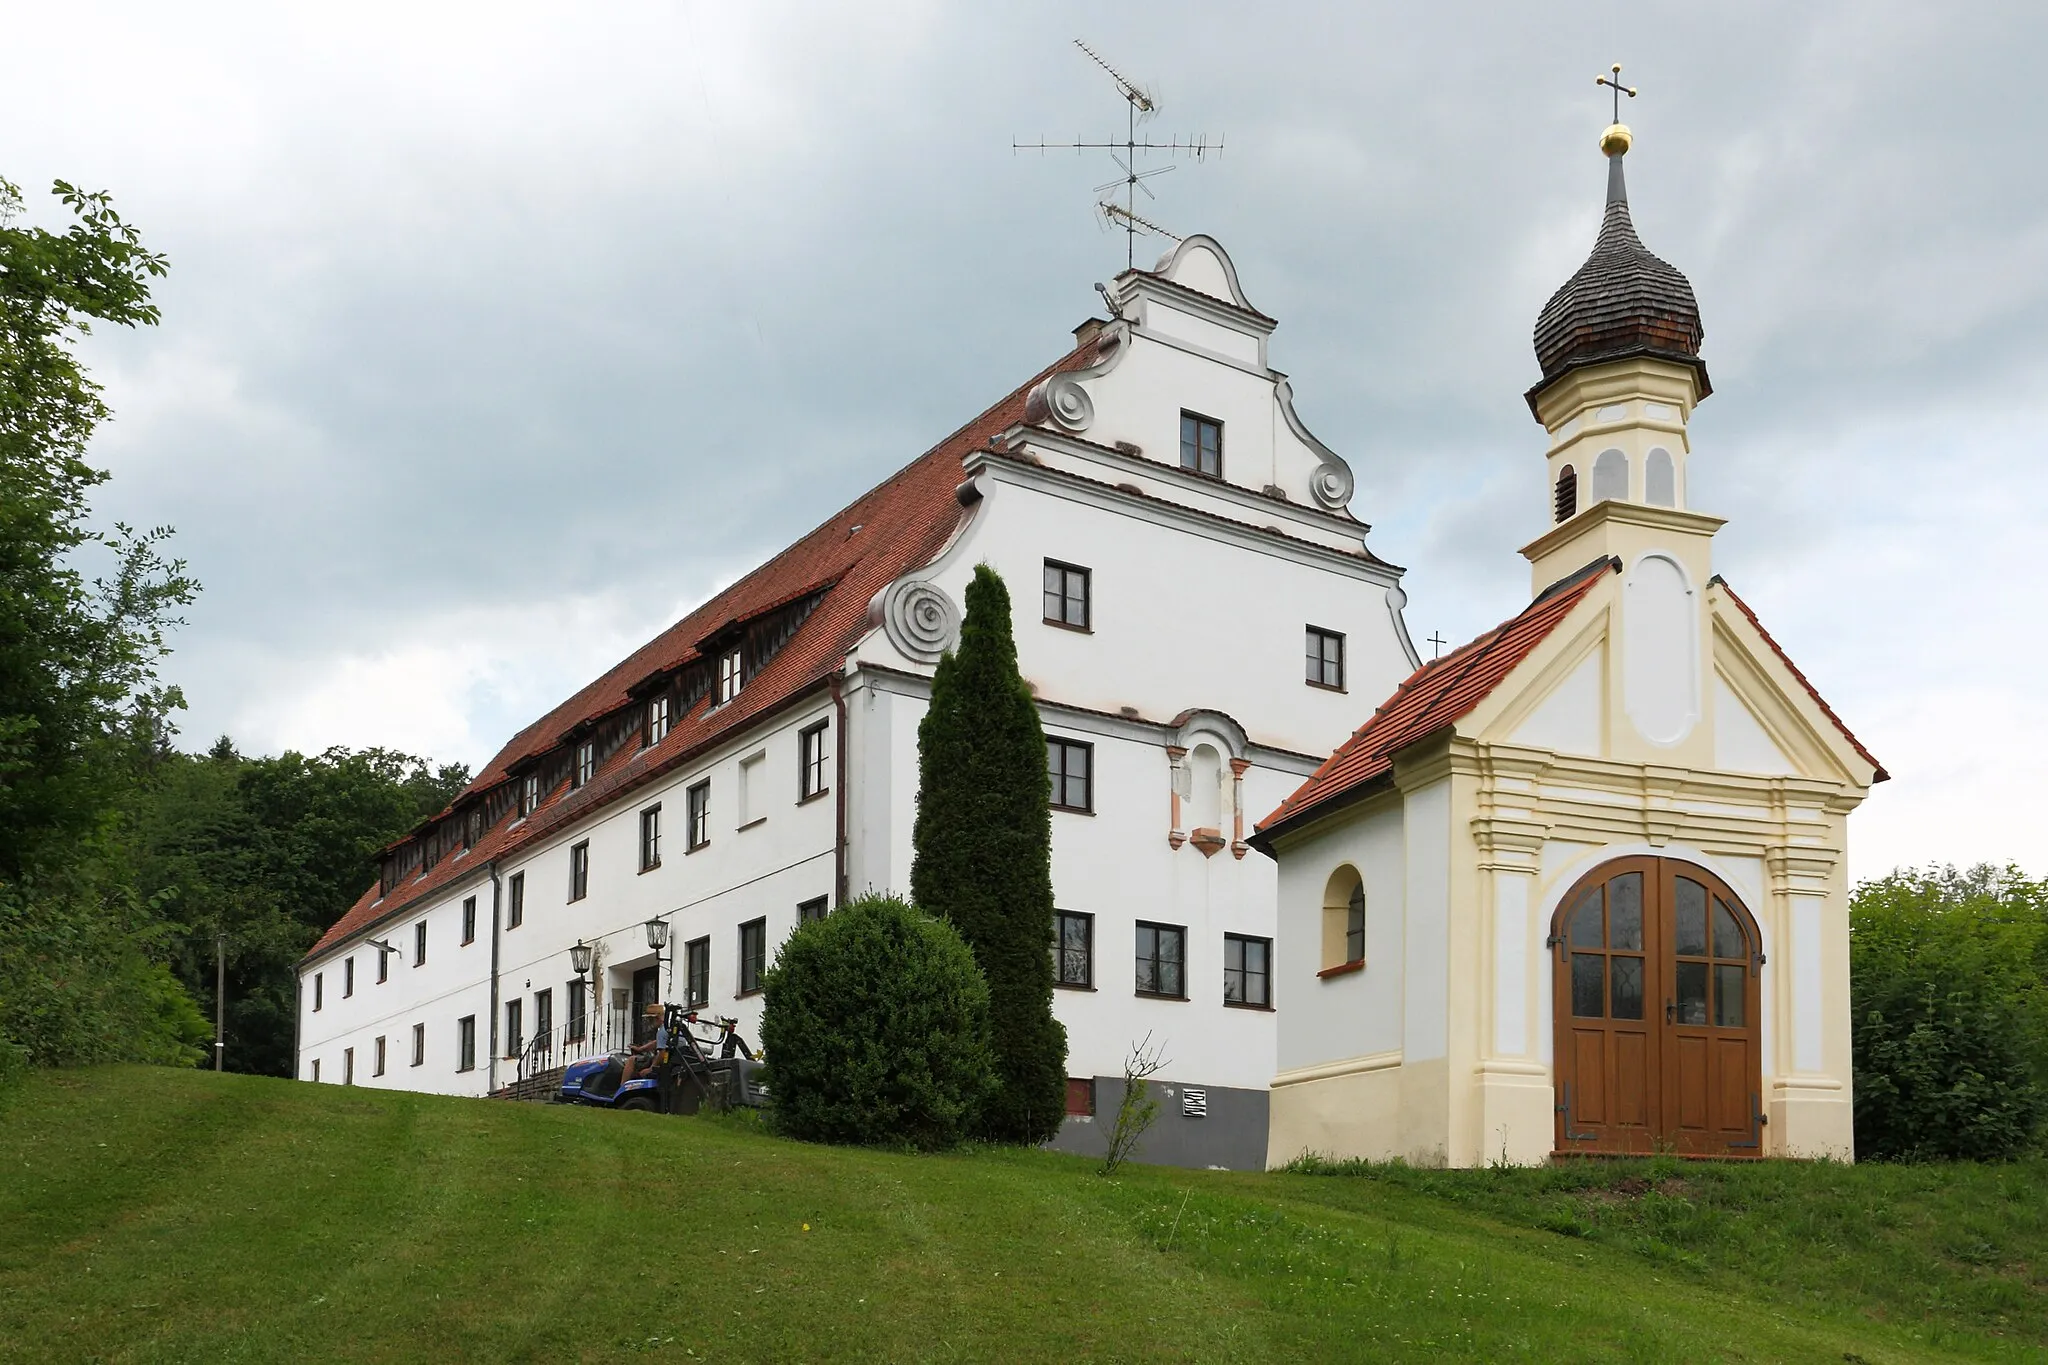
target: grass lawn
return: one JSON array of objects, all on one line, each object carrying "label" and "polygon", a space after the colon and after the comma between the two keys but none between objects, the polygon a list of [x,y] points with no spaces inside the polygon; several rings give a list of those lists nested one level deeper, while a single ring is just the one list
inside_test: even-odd
[{"label": "grass lawn", "polygon": [[1085,1161],[1036,1151],[980,1150],[940,1157],[822,1148],[781,1140],[743,1121],[663,1118],[129,1067],[34,1075],[0,1115],[0,1361],[596,1360],[645,1355],[673,1361],[1228,1360],[2040,1360],[2048,1355],[2048,1166],[1903,1168],[1631,1162],[1534,1171],[1427,1172],[1385,1167],[1256,1175],[1136,1169],[1105,1181]]}]

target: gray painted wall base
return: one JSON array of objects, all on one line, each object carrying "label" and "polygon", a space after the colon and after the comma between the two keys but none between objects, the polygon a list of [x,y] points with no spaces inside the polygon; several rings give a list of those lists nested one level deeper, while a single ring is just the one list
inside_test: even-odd
[{"label": "gray painted wall base", "polygon": [[[1140,1141],[1131,1159],[1146,1164],[1262,1171],[1266,1166],[1270,1095],[1268,1090],[1154,1082],[1149,1086],[1160,1107],[1156,1121]],[[1123,1097],[1123,1077],[1098,1076],[1094,1079],[1095,1115],[1091,1117],[1068,1116],[1056,1138],[1045,1145],[1050,1149],[1100,1159],[1106,1152],[1108,1135]],[[1185,1090],[1202,1091],[1205,1101],[1203,1117],[1188,1116]]]}]

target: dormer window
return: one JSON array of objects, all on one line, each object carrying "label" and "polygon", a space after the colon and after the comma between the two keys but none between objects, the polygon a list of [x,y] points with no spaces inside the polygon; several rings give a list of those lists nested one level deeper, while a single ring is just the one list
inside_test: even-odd
[{"label": "dormer window", "polygon": [[740,647],[734,647],[719,657],[718,700],[721,705],[730,701],[736,696],[742,685],[742,651]]},{"label": "dormer window", "polygon": [[646,742],[648,746],[658,745],[665,738],[671,727],[670,697],[665,693],[650,700],[647,708]]},{"label": "dormer window", "polygon": [[529,774],[522,779],[519,810],[522,817],[530,814],[537,809],[540,799],[540,778],[538,774]]},{"label": "dormer window", "polygon": [[585,740],[576,746],[573,785],[579,788],[589,782],[594,776],[596,763],[595,744],[593,740]]},{"label": "dormer window", "polygon": [[1212,477],[1221,478],[1221,421],[1184,411],[1181,415],[1181,466],[1185,469]]}]

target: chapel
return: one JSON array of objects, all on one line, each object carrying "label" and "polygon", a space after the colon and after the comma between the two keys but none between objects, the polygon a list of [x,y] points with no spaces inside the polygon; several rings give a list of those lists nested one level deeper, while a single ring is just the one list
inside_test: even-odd
[{"label": "chapel", "polygon": [[1548,529],[1520,550],[1532,566],[1533,600],[1503,624],[1414,671],[1250,839],[1279,865],[1275,991],[1282,1000],[1270,1104],[1269,1165],[1307,1153],[1461,1166],[1541,1163],[1561,1154],[1670,1152],[1702,1156],[1853,1157],[1846,820],[1885,773],[1713,566],[1713,538],[1723,522],[1689,499],[1690,419],[1710,392],[1700,311],[1686,276],[1645,249],[1633,224],[1622,170],[1633,136],[1618,121],[1602,134],[1608,191],[1592,253],[1541,310],[1533,335],[1540,376],[1525,398],[1548,440],[1541,508]]}]

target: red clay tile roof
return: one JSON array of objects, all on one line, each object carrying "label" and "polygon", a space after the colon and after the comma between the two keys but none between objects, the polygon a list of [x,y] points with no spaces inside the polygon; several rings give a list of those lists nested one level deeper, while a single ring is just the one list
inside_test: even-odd
[{"label": "red clay tile roof", "polygon": [[1099,348],[1089,340],[753,572],[724,590],[512,738],[448,809],[509,779],[519,765],[556,747],[566,732],[633,704],[632,688],[697,657],[697,644],[729,624],[751,619],[828,584],[824,597],[791,638],[731,702],[713,711],[707,698],[679,717],[663,742],[647,750],[629,742],[612,754],[582,788],[559,787],[526,819],[500,819],[471,850],[443,857],[430,871],[379,897],[376,883],[311,948],[308,958],[371,928],[496,858],[504,856],[679,765],[717,739],[807,695],[843,665],[847,652],[868,630],[868,603],[886,584],[931,560],[954,531],[963,513],[954,491],[964,477],[963,457],[1023,420],[1026,395],[1045,376],[1094,364]]},{"label": "red clay tile roof", "polygon": [[1259,835],[1270,836],[1277,828],[1362,787],[1390,771],[1398,751],[1448,727],[1479,705],[1553,630],[1601,579],[1603,572],[1618,571],[1620,561],[1602,557],[1544,591],[1526,610],[1457,650],[1420,668],[1292,795],[1257,825]]},{"label": "red clay tile roof", "polygon": [[1715,575],[1709,582],[1720,587],[1827,717],[1833,723],[1859,756],[1874,768],[1873,783],[1889,780],[1889,774],[1848,728],[1827,702],[1761,623],[1754,612],[1721,576]]}]

